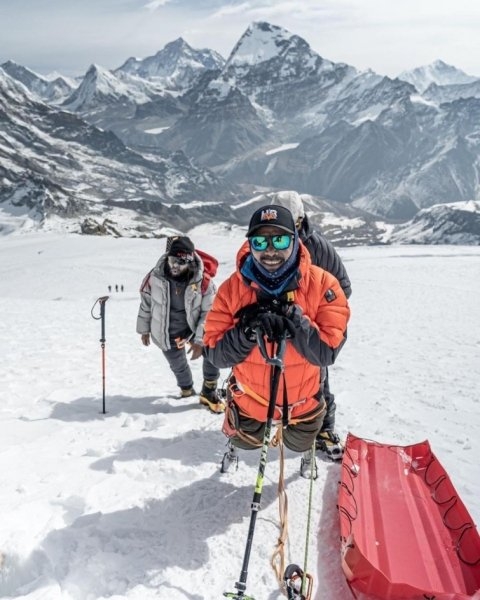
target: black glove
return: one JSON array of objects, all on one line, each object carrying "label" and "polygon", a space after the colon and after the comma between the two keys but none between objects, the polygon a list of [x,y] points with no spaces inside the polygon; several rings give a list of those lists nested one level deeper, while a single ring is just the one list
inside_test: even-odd
[{"label": "black glove", "polygon": [[263,306],[257,303],[247,305],[238,310],[234,315],[234,319],[239,319],[239,325],[242,330],[246,330],[245,329],[253,319],[266,310]]},{"label": "black glove", "polygon": [[259,329],[262,334],[266,335],[269,341],[278,341],[284,337],[293,338],[295,335],[295,328],[293,323],[288,317],[266,312],[268,313],[260,313],[255,317],[245,326],[244,331],[248,339],[252,341],[256,339],[256,330]]}]

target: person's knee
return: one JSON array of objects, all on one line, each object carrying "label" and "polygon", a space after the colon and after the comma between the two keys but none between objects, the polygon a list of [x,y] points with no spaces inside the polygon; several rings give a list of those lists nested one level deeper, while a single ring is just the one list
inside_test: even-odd
[{"label": "person's knee", "polygon": [[316,438],[319,428],[314,430],[313,432],[295,431],[296,426],[289,426],[283,434],[283,440],[286,447],[295,452],[304,452],[312,448]]},{"label": "person's knee", "polygon": [[295,452],[303,452],[309,450],[315,442],[316,437],[322,425],[324,413],[322,410],[315,418],[309,421],[303,421],[294,425],[288,425],[283,434],[283,439],[286,447]]}]

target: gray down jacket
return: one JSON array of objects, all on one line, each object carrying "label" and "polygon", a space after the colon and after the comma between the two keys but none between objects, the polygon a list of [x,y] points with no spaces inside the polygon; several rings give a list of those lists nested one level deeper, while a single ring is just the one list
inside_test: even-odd
[{"label": "gray down jacket", "polygon": [[[169,330],[170,306],[170,286],[165,274],[165,269],[167,261],[167,254],[163,254],[154,268],[145,276],[140,289],[141,301],[138,313],[136,331],[140,334],[150,333],[153,342],[164,351],[170,349]],[[199,256],[195,253],[195,270],[190,284],[185,289],[185,308],[188,325],[194,334],[192,341],[202,345],[204,323],[207,313],[211,308],[216,291],[215,284],[210,280],[206,289],[203,294],[201,288],[203,276],[203,264]]]}]

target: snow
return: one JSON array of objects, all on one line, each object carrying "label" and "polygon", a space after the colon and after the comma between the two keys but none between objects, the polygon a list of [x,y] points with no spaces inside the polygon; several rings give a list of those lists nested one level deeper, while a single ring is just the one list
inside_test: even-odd
[{"label": "snow", "polygon": [[275,33],[268,28],[266,30],[256,26],[250,26],[247,30],[233,54],[228,60],[229,65],[253,65],[268,61],[279,54],[279,40],[288,39],[292,36],[287,31],[280,28],[275,28]]},{"label": "snow", "polygon": [[469,201],[441,204],[443,205],[434,205],[430,208],[432,209],[438,206],[443,206],[452,210],[455,210],[469,212],[474,212],[472,213],[480,212],[480,201],[469,200]]},{"label": "snow", "polygon": [[169,126],[164,126],[166,127],[160,127],[149,129],[144,130],[144,133],[154,134],[158,134],[161,133],[166,130],[169,129]]},{"label": "snow", "polygon": [[[0,453],[0,510],[0,596],[6,599],[51,600],[195,600],[221,598],[224,591],[233,591],[241,570],[258,462],[258,451],[242,452],[238,472],[221,475],[218,466],[226,447],[219,417],[198,406],[196,399],[176,400],[176,383],[157,347],[143,348],[135,331],[139,283],[164,249],[164,240],[98,238],[74,235],[19,233],[0,237],[0,350],[1,354]],[[478,360],[479,356],[480,282],[478,275],[480,247],[405,246],[340,249],[353,284],[349,337],[330,376],[337,401],[337,428],[342,437],[348,433],[404,446],[428,438],[476,523],[480,521],[478,457],[480,453]],[[335,505],[341,466],[319,459],[319,478],[315,483],[308,567],[315,579],[314,599],[346,600],[351,597],[340,568],[338,519]],[[261,509],[257,520],[246,589],[259,600],[281,600],[269,561],[278,537],[277,485],[279,474],[279,449],[270,449]],[[285,468],[290,538],[285,561],[303,564],[309,482],[298,477],[299,456],[287,451]],[[236,251],[244,239],[245,229],[218,224],[200,226],[189,232],[198,247],[220,258],[219,283],[232,271]],[[100,322],[91,318],[91,307],[110,285],[124,284],[125,292],[112,293],[106,304],[106,415],[102,414]],[[201,386],[201,363],[192,363],[196,387]]]},{"label": "snow", "polygon": [[217,100],[221,100],[226,98],[232,90],[234,86],[227,81],[221,80],[213,80],[208,84],[208,88],[215,92],[218,97]]},{"label": "snow", "polygon": [[299,144],[300,143],[287,143],[265,152],[266,155],[271,155],[288,150],[297,148]]},{"label": "snow", "polygon": [[129,81],[127,76],[123,74],[123,80],[99,65],[91,65],[82,83],[72,96],[65,106],[70,110],[76,110],[84,108],[94,101],[96,94],[102,94],[116,99],[125,98],[137,104],[142,104],[150,101],[150,95],[145,91],[149,89],[145,84],[138,86],[134,80]]},{"label": "snow", "polygon": [[433,63],[415,68],[411,70],[402,72],[398,77],[412,84],[422,93],[432,84],[440,85],[465,84],[475,81],[477,78],[467,74],[461,70],[440,60],[433,61]]},{"label": "snow", "polygon": [[353,126],[358,126],[367,121],[375,121],[382,113],[386,107],[384,104],[375,104],[364,111],[360,111],[357,113],[358,117],[350,121]]},{"label": "snow", "polygon": [[322,221],[323,225],[334,226],[339,226],[347,228],[356,228],[364,226],[365,222],[364,220],[358,217],[353,218],[343,217],[338,217],[332,214],[326,214]]},{"label": "snow", "polygon": [[412,94],[410,97],[410,101],[413,103],[421,104],[426,106],[433,107],[438,109],[438,103],[433,102],[426,99],[422,96],[416,94]]}]

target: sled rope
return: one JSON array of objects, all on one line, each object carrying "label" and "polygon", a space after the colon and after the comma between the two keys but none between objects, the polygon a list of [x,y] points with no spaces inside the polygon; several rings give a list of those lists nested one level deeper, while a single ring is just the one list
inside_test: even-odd
[{"label": "sled rope", "polygon": [[[311,473],[309,491],[309,497],[307,515],[306,537],[305,541],[305,545],[304,566],[302,580],[302,587],[301,589],[303,595],[306,589],[306,580],[308,557],[308,550],[310,533],[311,521],[311,515],[313,503],[313,490],[314,474],[315,468],[311,468]],[[312,465],[316,464],[315,463],[315,456],[316,444],[314,439],[311,451],[311,457]]]},{"label": "sled rope", "polygon": [[475,560],[470,560],[465,557],[462,552],[462,543],[464,535],[467,531],[475,529],[474,525],[468,521],[456,526],[449,524],[449,513],[456,505],[458,501],[458,496],[453,494],[445,500],[438,500],[437,495],[441,496],[442,483],[448,488],[448,483],[447,476],[443,474],[434,479],[435,475],[431,476],[430,469],[434,470],[435,465],[439,462],[433,455],[425,470],[424,477],[424,481],[434,492],[431,496],[433,501],[440,507],[444,508],[442,519],[444,526],[451,531],[459,533],[455,546],[455,550],[458,557],[463,563],[469,566],[477,566],[480,562],[480,556]]},{"label": "sled rope", "polygon": [[284,458],[284,448],[282,430],[281,425],[277,425],[277,430],[272,439],[272,446],[279,446],[280,454],[280,471],[278,485],[278,499],[279,509],[280,533],[277,540],[277,544],[271,558],[271,564],[280,587],[283,585],[283,574],[285,570],[285,545],[288,539],[288,498],[285,487],[284,470],[285,459]]}]

